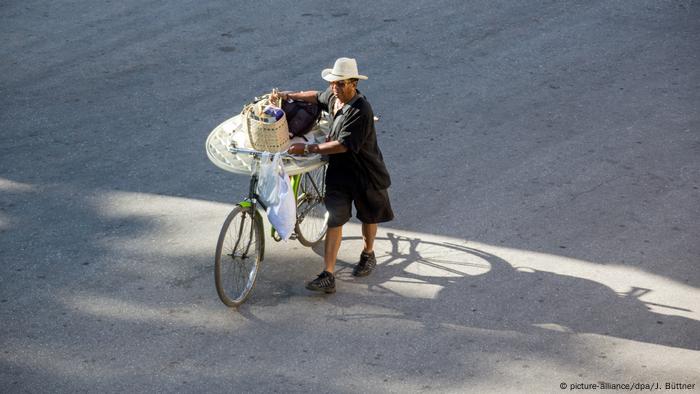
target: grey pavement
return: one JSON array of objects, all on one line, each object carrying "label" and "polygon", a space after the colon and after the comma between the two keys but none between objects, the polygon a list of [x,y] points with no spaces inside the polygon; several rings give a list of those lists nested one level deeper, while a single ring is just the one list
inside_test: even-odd
[{"label": "grey pavement", "polygon": [[[137,392],[571,392],[598,383],[659,385],[659,391],[700,392],[700,3],[691,0],[350,2],[86,1],[27,1],[0,2],[0,393]],[[302,284],[320,272],[322,249],[269,240],[263,270],[251,299],[238,309],[227,309],[217,298],[213,280],[213,248],[226,213],[246,194],[248,178],[216,169],[205,156],[204,139],[216,125],[236,114],[247,100],[270,89],[324,89],[319,73],[341,55],[355,57],[368,80],[359,85],[381,118],[376,128],[393,180],[391,196],[397,219],[380,228],[376,249],[380,266],[372,276],[358,280],[349,274],[362,246],[358,221],[347,225],[338,263],[338,292],[328,297],[308,293]]]}]

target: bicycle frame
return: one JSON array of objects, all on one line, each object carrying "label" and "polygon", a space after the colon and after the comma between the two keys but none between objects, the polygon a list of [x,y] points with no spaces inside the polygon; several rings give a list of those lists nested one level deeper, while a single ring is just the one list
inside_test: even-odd
[{"label": "bicycle frame", "polygon": [[[249,185],[249,190],[248,197],[236,204],[243,207],[252,207],[254,211],[258,211],[259,208],[265,213],[268,207],[259,199],[256,191],[258,180],[258,176],[254,174],[251,178]],[[298,174],[290,177],[295,202],[297,202],[298,198],[299,187],[301,183],[301,178],[304,174]],[[272,226],[270,234],[274,240],[276,231]],[[313,188],[317,188],[315,184]]]},{"label": "bicycle frame", "polygon": [[[263,212],[266,212],[267,206],[259,199],[259,195],[257,193],[258,175],[253,171],[249,185],[248,197],[237,204],[243,207],[252,207],[253,212],[260,212],[257,210],[261,207]],[[299,191],[302,178],[306,173],[303,173],[290,176],[290,179],[294,197],[295,203],[298,203]],[[236,153],[243,153],[252,155],[255,160],[260,160],[264,152],[242,148],[229,147],[229,151]],[[317,186],[314,180],[310,176],[309,180],[316,192],[320,194]],[[277,240],[275,235],[276,231],[273,226],[270,233],[273,238]],[[291,157],[292,156],[284,152],[282,156]]]}]

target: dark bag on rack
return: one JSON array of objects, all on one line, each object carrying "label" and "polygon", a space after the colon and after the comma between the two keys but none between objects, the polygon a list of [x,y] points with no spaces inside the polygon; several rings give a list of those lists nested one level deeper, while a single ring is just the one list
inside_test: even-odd
[{"label": "dark bag on rack", "polygon": [[299,136],[303,136],[311,130],[321,117],[321,110],[318,104],[309,103],[304,101],[288,100],[284,100],[282,103],[282,109],[285,113],[288,125],[290,135],[294,137]]}]

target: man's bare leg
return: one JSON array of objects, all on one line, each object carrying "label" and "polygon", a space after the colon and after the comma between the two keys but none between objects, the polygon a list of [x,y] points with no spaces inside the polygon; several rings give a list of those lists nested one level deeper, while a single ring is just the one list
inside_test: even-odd
[{"label": "man's bare leg", "polygon": [[369,253],[373,252],[373,247],[378,227],[377,223],[370,224],[362,223],[362,231],[364,243],[364,248],[363,252],[370,254]]},{"label": "man's bare leg", "polygon": [[324,259],[325,269],[327,272],[334,273],[335,266],[338,252],[341,244],[342,238],[342,225],[337,227],[329,227],[326,234],[325,241]]}]

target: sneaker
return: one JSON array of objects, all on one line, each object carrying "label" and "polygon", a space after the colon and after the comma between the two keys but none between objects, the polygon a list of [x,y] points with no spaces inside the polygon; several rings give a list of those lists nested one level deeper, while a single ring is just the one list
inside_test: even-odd
[{"label": "sneaker", "polygon": [[369,275],[376,267],[376,260],[374,252],[367,253],[361,252],[360,260],[353,270],[353,276],[361,277]]},{"label": "sneaker", "polygon": [[333,274],[324,270],[317,278],[311,281],[306,284],[306,289],[314,291],[321,291],[327,293],[335,293],[335,279]]}]

